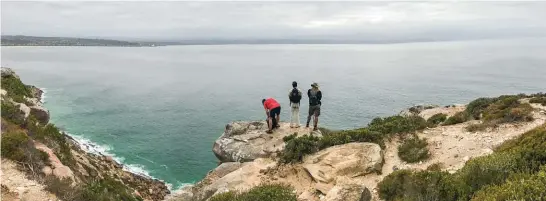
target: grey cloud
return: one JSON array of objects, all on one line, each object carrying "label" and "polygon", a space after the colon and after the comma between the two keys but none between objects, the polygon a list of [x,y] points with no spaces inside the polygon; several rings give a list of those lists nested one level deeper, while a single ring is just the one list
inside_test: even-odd
[{"label": "grey cloud", "polygon": [[65,1],[53,2],[10,2],[2,1],[2,34],[13,34],[49,36],[101,37],[155,39],[204,39],[208,38],[235,39],[251,38],[256,39],[281,38],[300,39],[305,38],[320,39],[335,38],[381,40],[402,40],[410,38],[437,38],[441,39],[508,36],[546,36],[546,11],[546,2],[443,2],[439,3],[423,2],[247,2],[171,2],[167,1],[153,2],[72,2]]}]

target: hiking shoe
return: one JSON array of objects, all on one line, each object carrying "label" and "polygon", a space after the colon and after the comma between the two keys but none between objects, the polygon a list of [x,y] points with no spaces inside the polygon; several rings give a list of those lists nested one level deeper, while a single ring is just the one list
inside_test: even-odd
[{"label": "hiking shoe", "polygon": [[271,130],[267,130],[266,133],[271,134],[274,132]]},{"label": "hiking shoe", "polygon": [[315,131],[319,130],[318,129],[316,126],[312,129]]}]

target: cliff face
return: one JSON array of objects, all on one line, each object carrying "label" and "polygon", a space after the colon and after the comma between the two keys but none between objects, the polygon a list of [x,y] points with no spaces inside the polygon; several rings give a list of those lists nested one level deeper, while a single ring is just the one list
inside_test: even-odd
[{"label": "cliff face", "polygon": [[[170,201],[196,201],[208,200],[216,195],[228,192],[237,192],[246,191],[264,183],[290,185],[298,199],[314,201],[323,200],[332,201],[336,200],[353,201],[380,200],[378,184],[386,177],[397,170],[426,170],[433,167],[452,174],[464,167],[467,162],[473,158],[492,154],[494,148],[507,141],[515,138],[546,123],[546,107],[539,104],[529,104],[529,98],[518,97],[508,106],[516,108],[504,110],[502,120],[511,117],[513,121],[506,123],[499,123],[493,127],[477,131],[469,130],[472,126],[482,125],[489,126],[488,120],[464,120],[456,124],[447,123],[446,118],[457,116],[467,111],[466,105],[456,105],[443,107],[435,106],[417,106],[401,112],[399,116],[372,122],[367,128],[346,132],[328,133],[314,132],[303,128],[291,129],[287,123],[281,123],[281,128],[272,134],[266,134],[265,122],[235,122],[228,124],[220,138],[214,142],[213,151],[222,164],[208,173],[204,179],[191,186],[187,186],[167,198]],[[310,143],[322,144],[332,142],[334,146],[323,148],[319,151],[313,151],[306,155],[298,162],[286,164],[282,162],[287,144],[282,139],[295,133],[297,136],[310,135],[317,137],[298,145],[302,151]],[[422,149],[415,148],[415,153],[426,151],[428,157],[411,163],[404,161],[400,155],[405,153],[401,149],[408,139],[423,139],[426,143]],[[352,137],[364,130],[377,130],[387,137],[390,132],[396,135],[378,144]],[[439,114],[443,114],[445,123],[438,125],[431,125],[424,120],[435,118]],[[407,119],[416,119],[425,126],[417,128],[404,125]],[[498,109],[497,105],[492,104],[492,109]],[[397,135],[405,132],[409,135]],[[473,102],[470,107],[476,107]],[[513,118],[514,114],[519,118]]]},{"label": "cliff face", "polygon": [[[145,200],[163,200],[166,195],[170,193],[166,185],[161,181],[125,171],[122,164],[117,163],[111,157],[86,153],[75,140],[61,132],[53,125],[49,123],[49,111],[43,107],[40,98],[43,93],[39,88],[22,84],[18,76],[9,68],[2,68],[2,163],[11,165],[2,166],[2,195],[11,196],[18,199],[42,200],[43,196],[57,197],[63,200],[101,199],[106,200],[137,200],[141,198]],[[75,191],[83,195],[69,195],[64,191]],[[12,176],[4,174],[10,171]],[[62,186],[63,182],[70,185]]]}]

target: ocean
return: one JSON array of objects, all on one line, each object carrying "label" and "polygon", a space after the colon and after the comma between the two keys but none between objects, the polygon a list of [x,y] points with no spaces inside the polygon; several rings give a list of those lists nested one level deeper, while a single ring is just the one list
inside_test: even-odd
[{"label": "ocean", "polygon": [[[211,150],[213,142],[221,135],[227,123],[238,120],[265,120],[261,98],[274,97],[282,104],[281,120],[289,119],[288,96],[292,81],[298,81],[301,90],[307,90],[312,82],[318,82],[323,92],[323,104],[320,121],[321,126],[333,129],[350,129],[364,126],[375,117],[392,115],[412,105],[428,103],[442,105],[465,103],[478,97],[522,93],[546,92],[546,38],[386,44],[328,45],[211,45],[144,47],[1,47],[2,66],[13,68],[21,77],[24,82],[45,89],[45,106],[51,111],[51,121],[83,143],[90,144],[89,151],[110,154],[132,171],[158,178],[177,188],[185,184],[196,182],[218,164]],[[307,107],[304,103],[301,116],[304,121]]]}]

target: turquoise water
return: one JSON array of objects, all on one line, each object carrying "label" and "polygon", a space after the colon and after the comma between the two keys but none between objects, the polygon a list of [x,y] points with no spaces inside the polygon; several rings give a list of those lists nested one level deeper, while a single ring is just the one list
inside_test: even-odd
[{"label": "turquoise water", "polygon": [[299,81],[301,88],[307,89],[310,83],[318,82],[321,86],[324,96],[321,120],[323,126],[338,129],[344,129],[365,126],[373,117],[391,115],[414,104],[431,103],[443,105],[468,102],[476,97],[518,93],[531,93],[546,91],[546,39],[527,39],[521,40],[452,42],[375,45],[233,45],[211,46],[173,46],[149,48],[85,47],[2,47],[2,65],[15,69],[21,76],[24,82],[46,88],[46,105],[51,112],[53,122],[72,135],[90,140],[136,171],[142,171],[176,186],[199,180],[218,163],[211,150],[213,142],[223,131],[224,126],[231,121],[264,119],[261,103],[262,98],[269,96],[279,99],[283,107],[281,119],[288,118],[287,96],[292,80]]}]

